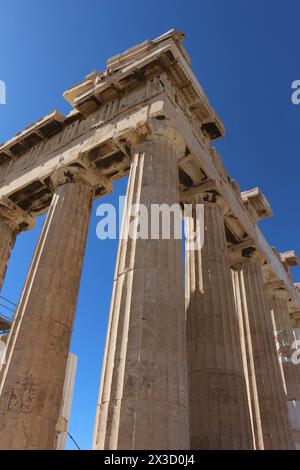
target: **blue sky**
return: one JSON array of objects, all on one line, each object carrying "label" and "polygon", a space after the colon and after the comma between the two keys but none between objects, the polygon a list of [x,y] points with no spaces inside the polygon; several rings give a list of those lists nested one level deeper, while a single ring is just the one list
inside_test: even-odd
[{"label": "blue sky", "polygon": [[[63,91],[80,80],[90,71],[104,69],[107,58],[147,39],[151,39],[174,27],[187,33],[185,45],[192,59],[193,69],[216,111],[220,114],[227,130],[226,138],[216,144],[227,170],[239,183],[243,191],[259,185],[270,201],[274,214],[273,218],[262,222],[261,226],[269,242],[281,251],[295,249],[300,253],[298,208],[299,204],[299,177],[300,173],[299,144],[300,107],[291,103],[291,82],[300,78],[299,35],[300,4],[298,0],[204,0],[116,0],[112,1],[94,0],[77,1],[57,0],[46,2],[35,0],[0,0],[0,80],[5,80],[7,87],[7,105],[0,105],[0,142],[4,141],[40,117],[56,108],[65,113],[70,109],[62,96]],[[96,201],[90,228],[71,350],[79,357],[78,369],[70,430],[83,450],[91,447],[94,420],[117,245],[116,241],[99,241],[96,237]],[[13,300],[18,300],[39,233],[43,218],[39,219],[36,230],[20,235],[14,250],[2,294]],[[105,202],[115,202],[126,190],[126,180],[116,184],[114,193],[105,198]],[[295,269],[294,280],[300,280],[300,270]],[[70,441],[67,447],[74,448]]]}]

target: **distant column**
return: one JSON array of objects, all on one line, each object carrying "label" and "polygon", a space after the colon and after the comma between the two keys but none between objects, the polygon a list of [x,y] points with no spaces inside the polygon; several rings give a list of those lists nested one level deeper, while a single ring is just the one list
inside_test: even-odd
[{"label": "distant column", "polygon": [[173,223],[170,239],[163,239],[161,229],[157,238],[150,238],[150,225],[147,237],[136,239],[139,228],[136,218],[129,232],[126,224],[130,218],[127,213],[134,204],[143,205],[149,215],[153,204],[172,206],[179,203],[178,157],[185,149],[181,140],[172,130],[162,126],[152,130],[147,141],[136,145],[132,150],[132,163],[127,192],[125,214],[116,267],[106,347],[94,434],[94,449],[187,449],[189,445],[187,419],[187,389],[185,324],[182,251],[182,241],[174,237]]},{"label": "distant column", "polygon": [[57,180],[56,190],[44,225],[23,291],[22,297],[8,341],[7,363],[5,367],[0,386],[0,449],[40,450],[56,448],[57,424],[60,412],[71,335],[90,216],[92,196],[92,189],[84,174],[73,169],[67,172]]},{"label": "distant column", "polygon": [[65,450],[68,436],[68,430],[71,413],[71,409],[72,405],[76,376],[77,364],[77,356],[71,353],[69,353],[64,385],[63,398],[61,406],[61,411],[60,416],[58,421],[57,430],[61,431],[58,434],[56,450]]},{"label": "distant column", "polygon": [[267,288],[268,302],[270,309],[277,349],[279,362],[287,401],[292,401],[300,399],[299,393],[300,389],[300,375],[297,366],[292,362],[291,358],[294,351],[293,344],[295,340],[287,302],[289,297],[288,293],[283,288],[276,288],[276,286],[269,285]]},{"label": "distant column", "polygon": [[194,207],[193,216],[186,218],[188,240],[194,232],[194,237],[200,241],[200,246],[191,249],[188,241],[186,253],[186,301],[189,389],[190,397],[189,410],[191,449],[249,449],[253,448],[245,379],[243,371],[240,344],[238,334],[238,325],[235,307],[230,265],[228,256],[223,214],[215,202],[208,202],[214,199],[214,194],[203,193],[196,198],[197,206]]},{"label": "distant column", "polygon": [[295,359],[298,361],[299,355],[296,352],[297,347],[294,343],[296,339],[290,314],[288,304],[289,294],[281,285],[281,283],[274,283],[267,286],[268,299],[273,325],[281,373],[286,397],[289,416],[290,431],[297,446],[299,444],[300,406],[300,367],[299,363],[293,361],[294,352],[296,355]]},{"label": "distant column", "polygon": [[35,223],[33,218],[31,216],[7,199],[0,199],[0,290],[1,290],[5,276],[6,271],[12,248],[13,248],[18,233],[25,229],[33,227]]},{"label": "distant column", "polygon": [[237,257],[232,265],[236,300],[240,329],[240,336],[242,341],[244,368],[248,384],[248,393],[251,406],[252,425],[256,449],[289,449],[293,447],[289,430],[288,417],[283,388],[274,340],[270,313],[267,302],[261,268],[264,259],[254,248],[250,247],[240,253],[236,250]]},{"label": "distant column", "polygon": [[[296,450],[300,450],[300,392],[297,388],[297,395],[298,399],[291,405],[291,409],[289,411],[291,426],[292,427]],[[297,349],[294,359],[297,368],[300,369],[300,312],[298,308],[294,309],[291,315],[294,336],[296,343],[295,345]]]}]

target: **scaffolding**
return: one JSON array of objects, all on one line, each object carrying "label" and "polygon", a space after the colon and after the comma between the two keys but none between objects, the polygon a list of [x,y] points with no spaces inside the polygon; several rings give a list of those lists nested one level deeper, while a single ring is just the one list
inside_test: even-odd
[{"label": "scaffolding", "polygon": [[12,317],[9,317],[1,312],[0,313],[0,336],[3,335],[5,335],[10,329],[12,324],[13,316],[12,314]]},{"label": "scaffolding", "polygon": [[[13,302],[0,294],[0,336],[2,335],[6,335],[10,329],[12,325],[17,305],[15,302]],[[3,309],[5,309],[6,313],[3,313]]]}]

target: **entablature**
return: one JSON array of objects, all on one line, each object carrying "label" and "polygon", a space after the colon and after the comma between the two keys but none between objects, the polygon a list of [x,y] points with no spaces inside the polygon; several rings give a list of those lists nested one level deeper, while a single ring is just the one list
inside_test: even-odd
[{"label": "entablature", "polygon": [[271,217],[273,215],[271,207],[265,196],[260,189],[257,187],[250,190],[245,191],[241,193],[241,197],[245,206],[255,222],[259,221],[259,220]]},{"label": "entablature", "polygon": [[190,61],[182,45],[184,34],[172,30],[152,41],[147,41],[140,45],[130,49],[124,53],[116,56],[108,61],[106,70],[100,73],[94,72],[87,77],[84,81],[66,91],[64,97],[69,103],[83,115],[88,115],[95,111],[101,105],[123,97],[134,90],[143,86],[149,80],[165,72],[181,98],[186,104],[190,112],[198,122],[205,134],[212,140],[224,136],[225,130],[221,120],[212,108],[202,88],[190,68]]}]

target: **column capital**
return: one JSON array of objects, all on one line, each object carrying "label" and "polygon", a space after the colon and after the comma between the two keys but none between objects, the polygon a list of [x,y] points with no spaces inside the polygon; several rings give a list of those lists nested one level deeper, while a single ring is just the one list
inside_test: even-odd
[{"label": "column capital", "polygon": [[254,244],[252,240],[248,240],[244,242],[237,245],[232,245],[229,249],[229,258],[232,269],[238,269],[242,264],[245,260],[250,259],[261,266],[265,263],[265,257],[257,248]]},{"label": "column capital", "polygon": [[294,328],[300,328],[300,307],[299,310],[293,310],[290,314],[290,318],[292,322]]},{"label": "column capital", "polygon": [[277,281],[269,282],[265,284],[266,288],[266,293],[269,298],[275,297],[279,299],[284,300],[285,300],[287,303],[290,298],[290,296],[285,287],[284,281],[278,280]]},{"label": "column capital", "polygon": [[216,207],[224,218],[230,212],[230,208],[228,204],[225,200],[219,193],[216,188],[215,180],[209,180],[202,184],[192,188],[182,193],[181,198],[181,202],[184,204],[194,204],[192,205],[201,204]]},{"label": "column capital", "polygon": [[80,159],[82,166],[71,166],[60,168],[54,171],[51,176],[51,186],[54,191],[59,192],[59,189],[67,184],[81,183],[90,187],[91,192],[96,196],[101,196],[110,193],[113,189],[112,185],[105,176],[101,174],[95,165],[85,157],[81,156]]},{"label": "column capital", "polygon": [[25,211],[12,201],[6,197],[1,197],[0,202],[0,220],[5,220],[15,226],[17,232],[25,231],[30,229],[34,227],[36,223],[34,218],[30,214]]},{"label": "column capital", "polygon": [[147,142],[158,142],[166,143],[172,146],[175,150],[177,154],[178,158],[184,156],[186,149],[186,145],[185,140],[177,129],[173,126],[168,118],[164,117],[162,119],[154,118],[148,119],[146,123],[142,126],[137,127],[134,131],[128,138],[133,152],[135,151],[137,146],[141,145]]},{"label": "column capital", "polygon": [[288,251],[283,253],[279,253],[279,258],[290,277],[291,275],[291,267],[295,266],[293,267],[299,266],[299,260],[297,254],[295,250],[290,250]]},{"label": "column capital", "polygon": [[268,201],[265,196],[260,189],[257,187],[250,190],[244,191],[240,194],[244,205],[247,211],[254,222],[256,224],[259,220],[271,217],[273,215],[271,207]]}]

